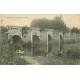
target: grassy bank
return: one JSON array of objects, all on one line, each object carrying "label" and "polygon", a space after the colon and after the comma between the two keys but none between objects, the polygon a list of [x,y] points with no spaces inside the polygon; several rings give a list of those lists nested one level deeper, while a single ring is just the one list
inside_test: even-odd
[{"label": "grassy bank", "polygon": [[6,35],[3,31],[0,35],[0,65],[18,65],[29,64],[29,63],[22,59],[20,57],[15,51],[13,45],[8,42],[8,40],[7,33]]}]

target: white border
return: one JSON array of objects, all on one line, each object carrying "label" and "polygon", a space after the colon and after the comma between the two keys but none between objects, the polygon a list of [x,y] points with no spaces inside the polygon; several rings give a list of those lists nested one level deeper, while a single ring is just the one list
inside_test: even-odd
[{"label": "white border", "polygon": [[78,0],[0,0],[0,14],[76,14],[80,13],[80,1]]},{"label": "white border", "polygon": [[34,65],[29,66],[31,65],[19,66],[18,65],[16,66],[12,65],[14,66],[0,66],[0,79],[3,80],[8,80],[6,79],[11,80],[80,80],[80,66],[67,66],[63,65],[65,66],[60,65],[62,66],[56,65],[52,66],[48,65],[43,65],[45,66],[40,65],[36,66],[38,65],[34,66]]},{"label": "white border", "polygon": [[[37,65],[33,66],[33,65],[31,66],[0,66],[0,80],[80,80],[80,66],[63,66],[65,65],[61,66],[57,65],[52,66],[46,65],[48,66],[40,66],[42,65],[36,66]],[[80,1],[78,0],[0,0],[0,14],[80,14]]]}]

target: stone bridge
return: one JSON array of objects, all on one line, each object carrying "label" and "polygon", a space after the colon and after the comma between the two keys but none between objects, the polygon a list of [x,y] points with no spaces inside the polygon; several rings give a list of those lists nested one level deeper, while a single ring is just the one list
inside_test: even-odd
[{"label": "stone bridge", "polygon": [[35,45],[42,45],[43,46],[42,50],[43,48],[46,52],[47,50],[47,53],[52,51],[49,49],[53,48],[53,51],[56,51],[54,52],[59,51],[63,49],[63,44],[65,43],[69,43],[73,40],[76,40],[76,42],[80,41],[80,34],[77,35],[69,33],[65,33],[58,31],[56,31],[52,29],[48,29],[42,30],[39,28],[25,28],[23,31],[23,27],[9,27],[8,30],[8,39],[11,39],[15,42],[20,40],[21,39],[23,43],[24,44],[28,44],[30,42]]}]

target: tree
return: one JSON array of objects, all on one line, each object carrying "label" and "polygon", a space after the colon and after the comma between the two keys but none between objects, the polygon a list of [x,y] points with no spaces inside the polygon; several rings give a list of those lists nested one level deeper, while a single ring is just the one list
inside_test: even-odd
[{"label": "tree", "polygon": [[1,26],[1,32],[3,33],[8,32],[8,29],[7,28],[3,26],[2,28]]},{"label": "tree", "polygon": [[31,23],[31,27],[37,27],[38,25],[38,19],[33,19],[33,21]]},{"label": "tree", "polygon": [[52,23],[53,29],[57,30],[66,31],[67,28],[66,25],[62,19],[62,16],[56,16],[55,19],[52,20]]},{"label": "tree", "polygon": [[52,27],[51,26],[51,21],[47,19],[43,18],[44,19],[34,19],[31,24],[31,27],[42,28],[44,29]]},{"label": "tree", "polygon": [[71,30],[71,33],[75,33],[79,34],[80,32],[80,30],[77,28],[73,27]]},{"label": "tree", "polygon": [[62,21],[62,16],[56,16],[53,20],[45,19],[46,18],[40,19],[34,19],[31,24],[31,27],[35,27],[44,29],[48,28],[46,29],[52,29],[64,31],[68,31],[70,29],[68,28],[67,27],[63,20]]},{"label": "tree", "polygon": [[29,28],[28,26],[23,26],[22,29],[22,34],[27,34],[27,32]]}]

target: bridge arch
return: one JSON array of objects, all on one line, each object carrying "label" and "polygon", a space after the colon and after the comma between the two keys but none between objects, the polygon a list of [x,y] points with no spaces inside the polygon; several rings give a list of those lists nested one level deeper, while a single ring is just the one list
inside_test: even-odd
[{"label": "bridge arch", "polygon": [[18,35],[22,38],[22,28],[15,27],[11,27],[8,31],[8,39],[12,38],[13,36]]},{"label": "bridge arch", "polygon": [[10,38],[12,38],[12,42],[15,43],[22,43],[22,38],[18,35],[14,35]]},{"label": "bridge arch", "polygon": [[52,50],[52,48],[53,44],[52,46],[53,40],[53,39],[51,35],[49,33],[48,36],[48,52],[51,52]]},{"label": "bridge arch", "polygon": [[32,34],[32,38],[33,42],[32,40],[33,43],[32,44],[33,54],[36,55],[38,54],[36,53],[40,50],[41,44],[40,46],[41,42],[39,36],[34,34],[33,36]]},{"label": "bridge arch", "polygon": [[32,35],[33,40],[33,44],[36,44],[40,42],[40,40],[39,36],[35,35]]},{"label": "bridge arch", "polygon": [[52,41],[53,40],[51,35],[48,34],[48,41]]},{"label": "bridge arch", "polygon": [[10,43],[12,44],[9,46],[14,46],[12,48],[15,50],[23,50],[22,42],[22,38],[18,35],[13,35],[11,38]]},{"label": "bridge arch", "polygon": [[64,50],[63,49],[64,40],[63,39],[63,35],[60,34],[60,51]]}]

